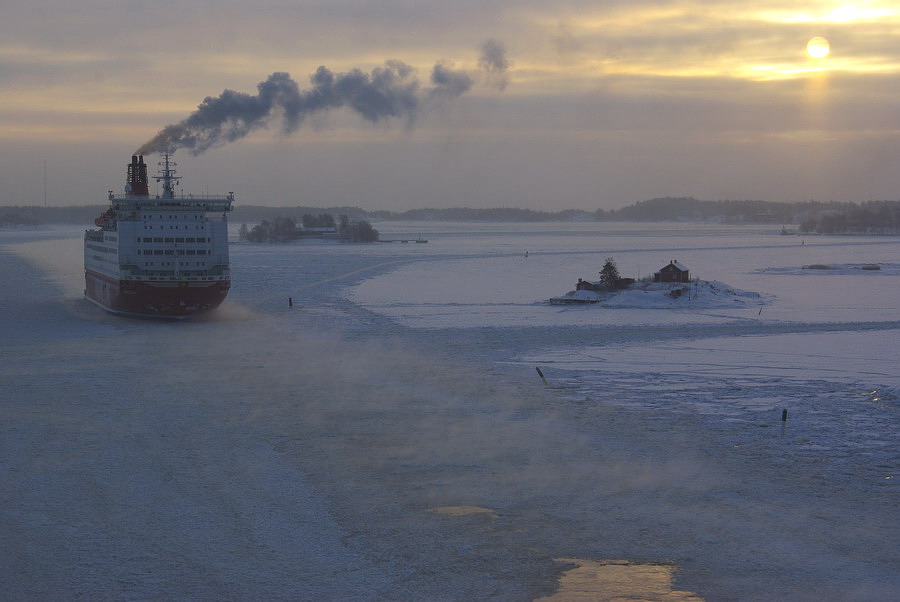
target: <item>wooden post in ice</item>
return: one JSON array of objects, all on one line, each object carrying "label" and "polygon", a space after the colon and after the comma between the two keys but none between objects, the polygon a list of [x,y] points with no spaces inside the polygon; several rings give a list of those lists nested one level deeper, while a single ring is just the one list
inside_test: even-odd
[{"label": "wooden post in ice", "polygon": [[545,385],[548,385],[548,382],[544,375],[542,371],[539,367],[535,367],[536,370]]},{"label": "wooden post in ice", "polygon": [[783,409],[781,421],[786,422],[787,420],[788,411],[787,409]]}]

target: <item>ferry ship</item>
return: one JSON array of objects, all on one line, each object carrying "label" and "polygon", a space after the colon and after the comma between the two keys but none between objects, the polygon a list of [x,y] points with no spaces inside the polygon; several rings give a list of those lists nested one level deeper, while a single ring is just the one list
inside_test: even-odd
[{"label": "ferry ship", "polygon": [[175,188],[180,179],[170,153],[162,153],[159,175],[154,177],[163,189],[160,195],[150,196],[146,165],[141,155],[133,156],[128,166],[124,196],[109,191],[110,206],[95,222],[96,228],[85,230],[84,240],[85,297],[110,312],[124,315],[179,319],[211,311],[221,304],[230,290],[227,214],[232,209],[233,193],[217,197],[176,194]]}]

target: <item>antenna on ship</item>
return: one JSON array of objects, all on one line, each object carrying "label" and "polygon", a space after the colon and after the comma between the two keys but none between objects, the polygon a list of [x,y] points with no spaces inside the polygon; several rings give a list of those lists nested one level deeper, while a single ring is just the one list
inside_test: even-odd
[{"label": "antenna on ship", "polygon": [[162,182],[163,186],[162,198],[169,199],[175,198],[174,187],[182,177],[175,175],[176,171],[176,164],[172,158],[173,153],[167,150],[163,152],[162,160],[157,164],[161,168],[160,175],[154,177],[158,182]]}]

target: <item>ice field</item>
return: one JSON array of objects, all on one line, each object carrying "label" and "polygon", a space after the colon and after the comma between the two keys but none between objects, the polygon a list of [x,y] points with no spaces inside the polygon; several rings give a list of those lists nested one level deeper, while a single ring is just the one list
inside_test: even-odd
[{"label": "ice field", "polygon": [[[763,600],[893,600],[900,589],[900,345],[900,239],[884,237],[781,236],[779,227],[618,223],[486,224],[374,222],[383,239],[427,238],[428,243],[343,244],[309,241],[285,245],[231,243],[233,286],[227,302],[209,319],[164,323],[110,316],[82,299],[81,228],[0,231],[0,336],[0,540],[0,591],[5,599],[149,599],[496,600],[572,599],[572,586],[596,596],[641,595],[648,599]],[[645,277],[676,258],[697,277],[759,294],[759,303],[737,306],[674,299],[670,307],[640,301],[578,306],[553,306],[546,301],[573,289],[578,277],[594,281],[607,256],[615,260],[622,276]],[[623,583],[608,572],[635,570]]]}]

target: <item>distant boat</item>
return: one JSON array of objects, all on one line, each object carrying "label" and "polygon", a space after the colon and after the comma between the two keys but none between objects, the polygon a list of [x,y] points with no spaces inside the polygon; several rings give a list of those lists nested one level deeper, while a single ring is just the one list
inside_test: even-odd
[{"label": "distant boat", "polygon": [[128,168],[124,195],[109,194],[110,207],[95,220],[96,228],[85,230],[84,241],[85,297],[110,312],[143,317],[182,318],[213,310],[222,303],[230,290],[230,273],[227,234],[227,212],[232,211],[233,193],[218,197],[175,196],[174,187],[179,180],[170,153],[164,153],[160,162],[161,172],[155,179],[162,183],[163,193],[151,198],[148,188],[147,168],[142,156],[133,156]]}]

